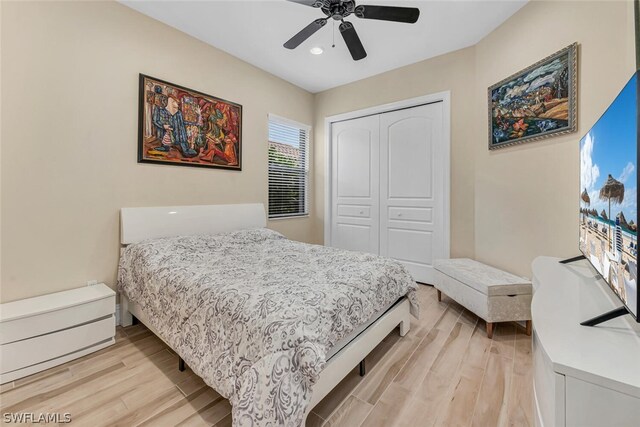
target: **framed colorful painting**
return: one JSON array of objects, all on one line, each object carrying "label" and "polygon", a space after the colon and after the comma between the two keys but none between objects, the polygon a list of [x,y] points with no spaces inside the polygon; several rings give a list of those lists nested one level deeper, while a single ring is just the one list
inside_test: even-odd
[{"label": "framed colorful painting", "polygon": [[567,47],[488,88],[489,126],[489,149],[491,150],[577,131],[577,42]]},{"label": "framed colorful painting", "polygon": [[155,78],[140,74],[139,87],[139,119],[138,162],[241,170],[242,150],[242,106],[225,100]]}]

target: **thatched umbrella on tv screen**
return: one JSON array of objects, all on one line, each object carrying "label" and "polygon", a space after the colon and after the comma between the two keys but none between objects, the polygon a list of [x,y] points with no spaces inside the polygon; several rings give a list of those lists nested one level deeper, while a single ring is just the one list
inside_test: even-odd
[{"label": "thatched umbrella on tv screen", "polygon": [[[582,202],[584,202],[587,207],[590,206],[590,198],[586,189],[586,187],[581,194],[581,198]],[[585,223],[585,242],[587,236],[586,223],[587,215],[585,215],[586,208],[585,208],[581,210],[582,212],[582,219],[584,225]]]},{"label": "thatched umbrella on tv screen", "polygon": [[[607,180],[603,186],[600,190],[599,195],[600,200],[607,200],[609,207],[608,218],[612,217],[611,216],[611,203],[618,204],[622,203],[624,199],[624,184],[616,180],[609,174]],[[610,238],[611,234],[611,224],[608,220],[609,226],[609,232],[607,238],[609,245],[609,251],[611,248],[611,242]]]}]

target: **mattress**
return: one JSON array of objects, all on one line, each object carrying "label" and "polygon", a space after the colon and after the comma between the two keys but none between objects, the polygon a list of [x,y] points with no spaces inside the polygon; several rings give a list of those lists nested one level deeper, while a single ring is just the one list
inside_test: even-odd
[{"label": "mattress", "polygon": [[118,288],[146,314],[151,327],[183,358],[194,372],[232,403],[234,425],[301,425],[313,387],[328,359],[360,333],[399,299],[406,296],[411,303],[412,314],[417,314],[416,285],[404,266],[388,258],[291,241],[278,233],[267,229],[253,229],[215,235],[175,237],[151,240],[130,245],[122,251],[118,275]]}]

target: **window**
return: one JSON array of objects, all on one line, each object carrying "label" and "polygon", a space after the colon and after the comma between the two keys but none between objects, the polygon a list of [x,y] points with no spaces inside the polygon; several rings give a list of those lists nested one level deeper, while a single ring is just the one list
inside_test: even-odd
[{"label": "window", "polygon": [[308,150],[310,139],[310,126],[301,124],[269,114],[268,169],[269,203],[269,218],[278,218],[308,215]]}]

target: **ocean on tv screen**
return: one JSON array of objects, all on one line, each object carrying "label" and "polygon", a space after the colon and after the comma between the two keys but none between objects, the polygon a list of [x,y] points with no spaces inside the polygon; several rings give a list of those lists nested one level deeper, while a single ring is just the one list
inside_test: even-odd
[{"label": "ocean on tv screen", "polygon": [[637,78],[635,74],[602,116],[580,142],[580,249],[613,290],[637,319],[637,284],[638,280],[637,271],[638,248],[637,243],[637,193]]}]

